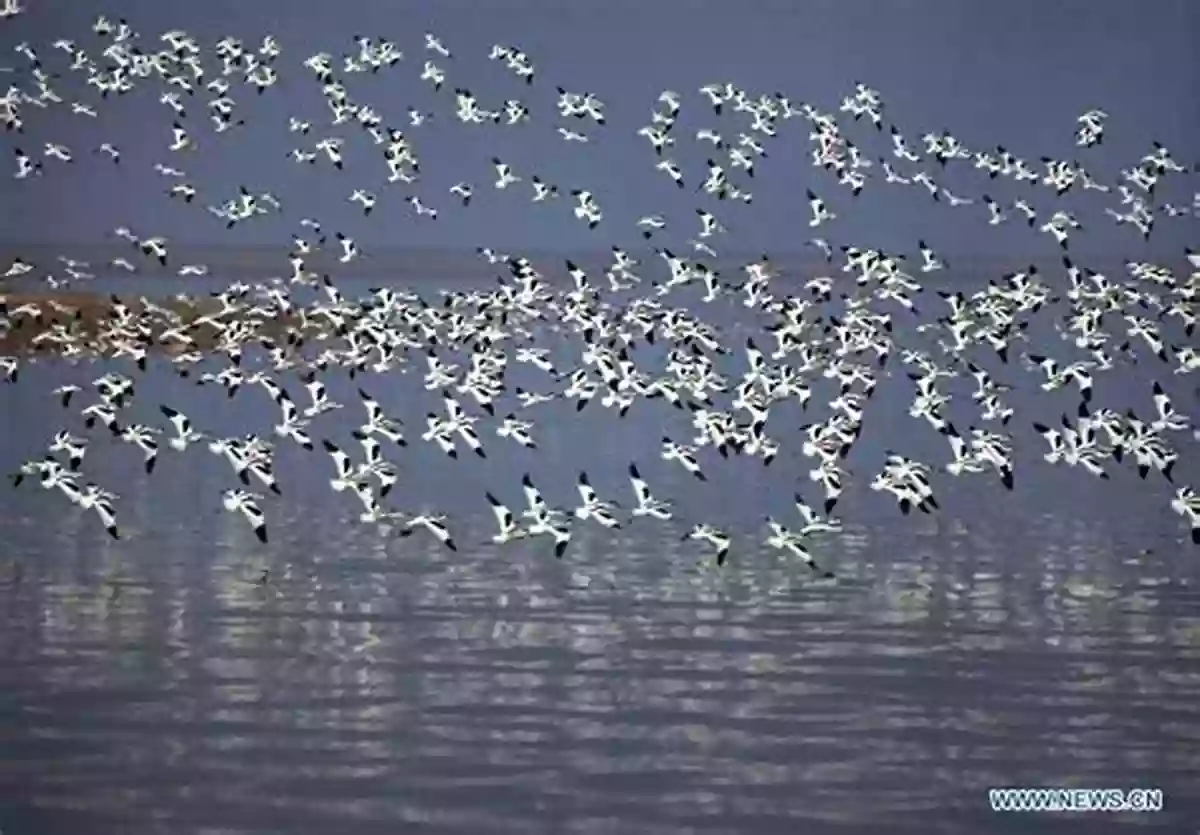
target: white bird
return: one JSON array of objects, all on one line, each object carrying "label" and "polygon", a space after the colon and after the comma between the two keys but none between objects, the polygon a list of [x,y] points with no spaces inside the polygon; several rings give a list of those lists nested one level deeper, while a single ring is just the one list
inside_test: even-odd
[{"label": "white bird", "polygon": [[663,449],[661,456],[664,460],[678,462],[684,469],[698,480],[703,481],[707,480],[695,457],[695,450],[691,447],[677,444],[668,437],[664,437],[662,441]]},{"label": "white bird", "polygon": [[533,176],[530,181],[534,188],[533,202],[541,202],[558,196],[558,191],[556,186],[542,182],[537,176]]},{"label": "white bird", "polygon": [[342,254],[338,260],[342,263],[347,263],[354,259],[358,256],[359,252],[354,240],[339,232],[335,234],[342,249]]},{"label": "white bird", "polygon": [[510,414],[503,418],[501,425],[497,428],[496,433],[499,437],[511,439],[522,446],[531,449],[537,449],[537,444],[529,433],[533,426],[532,422],[516,419],[514,415]]},{"label": "white bird", "polygon": [[193,430],[189,419],[185,414],[165,405],[161,405],[160,410],[168,419],[174,428],[176,434],[168,440],[168,445],[179,452],[185,450],[190,444],[204,439],[204,435]]},{"label": "white bird", "polygon": [[8,269],[0,277],[7,278],[16,277],[25,274],[34,270],[34,266],[26,262],[19,258],[15,258]]},{"label": "white bird", "polygon": [[589,137],[585,134],[570,130],[561,126],[557,128],[558,132],[566,141],[571,142],[585,143],[589,141]]},{"label": "white bird", "polygon": [[305,379],[305,387],[310,396],[311,405],[304,410],[302,414],[307,418],[315,417],[326,412],[342,408],[342,404],[330,400],[327,395],[326,389],[323,383],[310,374]]},{"label": "white bird", "polygon": [[68,468],[73,471],[78,471],[87,452],[87,442],[71,435],[66,431],[58,431],[54,437],[48,449],[50,453],[61,452],[67,453],[68,463]]},{"label": "white bird", "polygon": [[630,480],[635,496],[636,504],[632,511],[633,517],[649,517],[664,521],[670,519],[672,515],[669,503],[657,499],[652,495],[648,484],[641,476],[635,464],[631,463],[628,470]]},{"label": "white bird", "polygon": [[119,437],[123,440],[136,446],[142,450],[144,458],[144,468],[147,474],[153,473],[157,459],[158,447],[154,437],[160,431],[152,427],[134,424],[120,429]]},{"label": "white bird", "polygon": [[666,227],[666,221],[660,216],[647,216],[639,219],[637,224],[643,231],[643,236],[649,238],[654,231],[660,230]]},{"label": "white bird", "polygon": [[176,121],[172,127],[172,141],[168,147],[170,151],[177,152],[195,148],[195,144],[191,139],[186,129]]},{"label": "white bird", "polygon": [[65,408],[69,406],[72,395],[81,390],[79,386],[72,384],[65,384],[55,388],[51,393],[60,398],[61,405]]},{"label": "white bird", "polygon": [[432,533],[439,542],[451,551],[458,551],[450,533],[445,524],[445,515],[427,515],[423,514],[412,517],[405,522],[399,533],[405,537],[409,536],[418,528],[423,528]]},{"label": "white bird", "polygon": [[1181,516],[1190,527],[1191,540],[1195,544],[1200,544],[1200,494],[1191,488],[1183,486],[1178,488],[1171,504],[1171,509],[1177,514]]},{"label": "white bird", "polygon": [[816,533],[840,532],[842,528],[840,521],[829,517],[821,517],[805,502],[800,494],[796,493],[794,497],[795,507],[803,522],[802,529],[795,534],[801,538]]},{"label": "white bird", "polygon": [[788,529],[768,516],[766,522],[771,532],[765,540],[765,544],[775,549],[785,551],[801,559],[813,572],[818,573],[827,578],[833,578],[833,573],[820,568],[816,561],[804,546],[802,535]]},{"label": "white bird", "polygon": [[16,158],[18,166],[17,172],[13,175],[15,179],[24,179],[33,174],[41,174],[43,165],[19,149],[14,149],[14,154]]},{"label": "white bird", "polygon": [[359,484],[360,479],[355,468],[351,466],[350,456],[326,438],[322,443],[326,452],[330,455],[335,467],[335,475],[330,481],[331,488],[336,492],[342,492]]},{"label": "white bird", "polygon": [[599,207],[590,191],[584,190],[573,190],[572,195],[577,199],[578,205],[572,209],[575,217],[586,222],[591,230],[597,227],[603,216]]},{"label": "white bird", "polygon": [[514,175],[510,166],[497,158],[493,158],[492,162],[497,174],[497,179],[495,182],[495,188],[500,189],[504,189],[513,184],[519,182],[521,178]]},{"label": "white bird", "polygon": [[593,519],[604,527],[612,529],[616,529],[621,527],[620,521],[613,515],[613,507],[612,503],[601,500],[592,487],[586,472],[580,472],[577,483],[577,489],[582,503],[575,510],[575,516],[581,520]]},{"label": "white bird", "polygon": [[399,446],[407,446],[407,442],[403,436],[401,426],[399,421],[387,416],[380,404],[368,395],[361,387],[358,391],[361,401],[367,413],[367,421],[358,430],[365,434],[379,434]]},{"label": "white bird", "polygon": [[715,557],[717,566],[723,566],[726,560],[732,543],[729,536],[714,526],[707,524],[697,524],[686,534],[682,537],[683,541],[691,540],[708,542],[716,549]]},{"label": "white bird", "polygon": [[93,510],[99,518],[107,533],[114,539],[120,539],[112,503],[114,496],[93,484],[88,484],[75,501],[82,507]]},{"label": "white bird", "polygon": [[446,48],[438,37],[428,31],[425,35],[425,45],[427,50],[437,53],[447,58],[451,57],[450,51]]},{"label": "white bird", "polygon": [[376,204],[377,200],[375,195],[361,189],[355,189],[349,198],[350,202],[358,203],[362,207],[364,215],[369,215]]},{"label": "white bird", "polygon": [[701,238],[707,238],[718,232],[724,232],[725,228],[713,214],[701,209],[697,209],[697,214],[702,222],[702,229],[698,236]]},{"label": "white bird", "polygon": [[918,244],[923,261],[921,268],[921,272],[931,272],[943,269],[945,264],[942,260],[941,261],[932,249],[928,247],[924,241],[920,240]]},{"label": "white bird", "polygon": [[1188,416],[1179,412],[1174,408],[1170,397],[1164,390],[1159,382],[1155,381],[1153,385],[1153,402],[1158,415],[1157,419],[1151,423],[1151,429],[1156,432],[1160,432],[1164,430],[1175,431],[1182,431],[1190,426],[1190,420]]},{"label": "white bird", "polygon": [[279,437],[292,440],[304,449],[309,450],[314,449],[312,439],[306,431],[309,421],[301,419],[298,407],[281,391],[280,396],[276,398],[281,410],[281,421],[273,427],[274,433]]},{"label": "white bird", "polygon": [[445,81],[445,73],[431,61],[426,61],[419,80],[431,82],[435,90],[439,90]]},{"label": "white bird", "polygon": [[427,216],[436,221],[438,214],[438,209],[426,206],[417,195],[413,195],[408,198],[408,203],[412,206],[418,217]]},{"label": "white bird", "polygon": [[654,149],[656,154],[660,155],[664,149],[673,145],[675,141],[666,128],[662,126],[654,125],[645,125],[637,131],[637,135],[644,137],[649,141]]},{"label": "white bird", "polygon": [[515,520],[513,513],[492,494],[489,491],[486,495],[497,521],[499,529],[497,534],[493,536],[492,542],[501,544],[518,539],[527,538],[529,534],[528,530],[518,525]]},{"label": "white bird", "polygon": [[266,543],[268,539],[264,513],[260,509],[255,495],[247,491],[233,489],[229,489],[223,492],[222,500],[225,510],[235,513],[240,513],[251,526],[260,542]]},{"label": "white bird", "polygon": [[836,219],[837,215],[831,212],[826,206],[823,200],[810,190],[806,192],[812,217],[809,223],[809,227],[816,227],[827,221]]},{"label": "white bird", "polygon": [[159,260],[160,264],[166,266],[168,259],[168,250],[166,244],[166,239],[161,237],[153,237],[140,241],[139,246],[143,253],[148,256],[153,257]]}]

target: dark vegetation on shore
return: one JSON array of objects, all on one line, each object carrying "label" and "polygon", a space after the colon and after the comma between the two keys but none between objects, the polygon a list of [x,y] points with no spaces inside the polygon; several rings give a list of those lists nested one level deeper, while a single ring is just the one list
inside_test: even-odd
[{"label": "dark vegetation on shore", "polygon": [[[219,301],[210,296],[182,295],[159,299],[146,299],[133,295],[119,297],[94,293],[66,292],[0,292],[0,317],[9,321],[8,331],[0,333],[0,354],[62,354],[65,346],[57,336],[63,336],[81,349],[82,355],[111,353],[114,347],[105,336],[120,319],[119,306],[127,308],[137,322],[146,324],[149,331],[138,337],[130,336],[129,341],[138,342],[149,351],[181,352],[185,350],[208,351],[217,348],[217,329],[199,319],[220,309]],[[259,339],[284,337],[287,330],[299,324],[298,317],[288,317],[255,320],[252,334]],[[163,342],[161,335],[169,329],[182,329],[196,343],[191,347],[175,341]]]}]

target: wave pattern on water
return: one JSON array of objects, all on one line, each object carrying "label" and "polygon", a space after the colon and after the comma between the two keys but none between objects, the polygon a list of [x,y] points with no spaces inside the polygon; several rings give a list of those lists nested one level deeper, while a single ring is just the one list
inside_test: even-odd
[{"label": "wave pattern on water", "polygon": [[[1113,557],[1104,526],[1040,519],[1019,536],[1001,540],[987,522],[905,530],[881,518],[853,527],[827,545],[843,579],[826,583],[768,554],[746,553],[723,573],[707,566],[671,532],[588,537],[561,563],[530,547],[474,546],[451,558],[419,541],[349,534],[334,510],[285,499],[279,537],[263,554],[229,515],[198,518],[182,496],[206,484],[157,493],[151,519],[148,481],[127,484],[131,521],[149,533],[117,544],[39,501],[3,523],[12,563],[0,589],[0,684],[6,693],[6,767],[0,777],[10,816],[43,822],[40,831],[139,832],[382,832],[408,821],[440,832],[783,832],[803,821],[866,833],[884,819],[903,831],[964,832],[1000,825],[984,808],[989,785],[1160,785],[1166,790],[1170,813],[1127,820],[1162,824],[1199,808],[1193,775],[1200,764],[1200,597],[1170,559]],[[462,538],[484,538],[482,518]]]}]

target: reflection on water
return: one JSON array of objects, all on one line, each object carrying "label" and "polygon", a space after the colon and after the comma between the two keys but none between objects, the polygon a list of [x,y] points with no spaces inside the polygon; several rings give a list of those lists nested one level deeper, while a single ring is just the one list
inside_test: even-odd
[{"label": "reflection on water", "polygon": [[[283,498],[272,517],[278,535],[262,550],[232,515],[197,513],[188,497],[219,485],[163,482],[131,476],[123,492],[127,527],[145,533],[118,543],[37,494],[11,503],[0,608],[5,764],[0,783],[11,821],[38,821],[37,831],[139,832],[381,832],[404,822],[424,822],[443,832],[793,832],[796,820],[857,825],[865,833],[883,818],[912,831],[976,831],[1030,825],[1025,816],[995,817],[984,808],[987,785],[1162,785],[1171,811],[1128,820],[1164,824],[1197,811],[1196,771],[1200,761],[1200,599],[1172,555],[1115,558],[1103,526],[1042,516],[1014,539],[986,526],[907,529],[885,520],[854,526],[822,548],[836,559],[840,580],[822,582],[771,554],[743,552],[724,572],[703,565],[672,529],[585,534],[561,563],[532,547],[477,545],[448,556],[426,541],[385,536],[339,521],[343,508]],[[483,541],[487,519],[465,518],[462,542]]]}]

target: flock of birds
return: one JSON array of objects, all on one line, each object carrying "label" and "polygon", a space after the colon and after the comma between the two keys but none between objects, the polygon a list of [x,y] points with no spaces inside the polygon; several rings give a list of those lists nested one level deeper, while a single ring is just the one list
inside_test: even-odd
[{"label": "flock of birds", "polygon": [[[1127,262],[1125,277],[1109,277],[1074,263],[1069,246],[1084,225],[1057,200],[1074,189],[1111,197],[1106,216],[1147,238],[1164,218],[1193,217],[1200,206],[1156,202],[1156,188],[1194,172],[1159,144],[1109,181],[1073,161],[1044,158],[1039,167],[1003,148],[971,149],[947,132],[926,134],[915,146],[888,119],[881,93],[859,82],[835,112],[719,82],[699,88],[700,106],[715,122],[693,136],[712,149],[704,171],[694,178],[673,157],[685,95],[663,90],[641,129],[654,170],[703,200],[684,251],[664,244],[670,225],[663,215],[640,217],[636,235],[666,268],[658,281],[631,249],[614,246],[602,271],[565,263],[570,285],[561,285],[524,256],[478,249],[503,276],[488,290],[441,289],[435,298],[382,286],[353,299],[328,275],[311,269],[315,253],[330,252],[343,265],[360,257],[359,245],[344,231],[328,236],[317,218],[297,219],[287,275],[256,283],[235,282],[186,306],[114,296],[97,323],[56,298],[13,305],[0,296],[0,334],[29,334],[34,349],[0,358],[0,373],[12,384],[48,350],[68,360],[111,363],[90,386],[63,385],[52,393],[84,428],[68,425],[15,474],[95,516],[118,539],[118,496],[85,476],[87,450],[105,434],[136,451],[152,473],[160,454],[183,454],[194,445],[226,462],[230,483],[220,501],[267,543],[277,454],[290,446],[328,457],[329,488],[358,500],[362,521],[429,536],[456,551],[455,523],[441,513],[406,513],[388,504],[404,446],[427,442],[452,459],[486,458],[492,442],[538,450],[536,411],[553,400],[606,410],[618,419],[657,400],[688,415],[695,436],[661,439],[661,461],[703,482],[719,458],[750,457],[770,466],[785,446],[797,446],[809,469],[796,486],[792,519],[765,518],[764,542],[830,575],[811,547],[813,538],[842,528],[834,514],[874,390],[883,377],[904,375],[913,383],[908,416],[944,440],[946,459],[930,463],[890,451],[868,487],[893,498],[901,513],[938,511],[934,488],[943,478],[985,477],[1012,491],[1019,475],[1013,451],[1030,425],[1045,441],[1044,460],[1103,480],[1123,465],[1172,483],[1171,508],[1200,543],[1200,492],[1174,480],[1181,447],[1198,439],[1173,382],[1200,370],[1193,338],[1200,281],[1200,255],[1187,251],[1188,274],[1153,263]],[[922,240],[916,267],[904,255],[812,238],[828,273],[805,278],[781,275],[766,255],[733,271],[716,267],[725,215],[753,201],[752,185],[777,136],[793,118],[808,128],[812,164],[855,197],[869,186],[904,186],[993,226],[1015,221],[1057,242],[1068,288],[1057,293],[1036,267],[994,278],[978,289],[939,289],[934,283],[947,264]],[[238,89],[262,94],[278,84],[283,49],[270,35],[256,46],[226,37],[209,50],[183,30],[143,39],[128,23],[100,17],[92,28],[95,44],[58,40],[61,72],[26,42],[16,48],[23,77],[0,101],[18,181],[58,175],[50,169],[82,160],[82,150],[49,140],[35,150],[23,128],[47,108],[67,108],[79,118],[97,118],[105,101],[152,87],[170,120],[157,169],[170,199],[200,206],[204,187],[186,174],[191,152],[217,135],[236,135],[246,120]],[[534,203],[559,201],[560,187],[495,157],[493,181],[454,183],[440,200],[414,193],[422,174],[415,132],[436,114],[410,109],[404,130],[350,92],[354,74],[390,72],[413,62],[391,41],[361,37],[347,54],[319,53],[302,61],[325,102],[327,122],[290,117],[296,164],[347,169],[346,146],[353,134],[377,151],[381,185],[357,187],[346,197],[366,214],[399,191],[417,218],[438,219],[448,206],[468,207],[478,189],[525,190]],[[495,543],[540,539],[560,558],[581,523],[611,529],[686,516],[643,475],[647,464],[623,459],[629,497],[602,496],[582,472],[570,507],[547,499],[526,472],[518,504],[488,491],[478,497],[495,514]],[[181,378],[224,389],[229,398],[267,397],[278,411],[271,433],[221,436],[167,403],[138,414],[137,375],[152,363],[172,366]],[[413,432],[369,394],[367,376],[413,372],[442,404]],[[557,89],[556,130],[566,144],[588,144],[613,129],[595,92]],[[533,113],[519,98],[487,102],[463,86],[445,91],[452,117],[469,129],[525,123]],[[131,250],[104,269],[174,268],[181,275],[205,275],[206,264],[177,264],[166,236],[117,228]],[[1033,375],[1040,390],[1073,392],[1074,405],[1057,420],[1017,420],[1008,396],[1016,375]],[[286,211],[278,197],[244,188],[205,207],[229,228]],[[958,196],[938,183],[939,170],[970,165],[990,182],[1003,178],[1023,189],[1022,198],[1003,204],[985,193]],[[3,278],[41,279],[54,288],[93,279],[92,265],[63,257],[53,264],[17,257]],[[1093,399],[1095,381],[1116,367],[1135,367],[1145,387],[1145,406],[1111,409]],[[440,92],[451,74],[453,54],[434,34],[425,35],[418,79]],[[527,90],[540,82],[533,60],[517,46],[495,45],[489,57]],[[597,192],[570,188],[571,216],[592,230],[611,227]],[[710,545],[720,565],[733,548],[734,533],[707,522],[685,523],[685,538]],[[759,324],[748,336],[716,327],[697,313],[720,302],[742,310]],[[1082,150],[1103,144],[1107,114],[1094,109],[1079,117],[1076,144]],[[359,414],[353,447],[330,440],[321,423],[342,410]],[[873,157],[844,130],[846,122],[871,124],[891,152]],[[322,378],[338,370],[358,380],[358,403],[335,402]],[[836,226],[831,202],[808,190],[808,227]],[[1030,324],[1058,310],[1047,345],[1032,345]],[[512,387],[505,376],[517,364],[542,377],[539,387]],[[779,426],[782,402],[825,417]],[[94,153],[124,165],[121,149],[106,141]],[[76,100],[65,77],[80,77],[91,94]],[[901,332],[923,339],[924,348],[906,348],[897,337]],[[546,345],[550,338],[573,351],[566,362]],[[5,0],[4,17],[21,11],[15,0]]]}]

